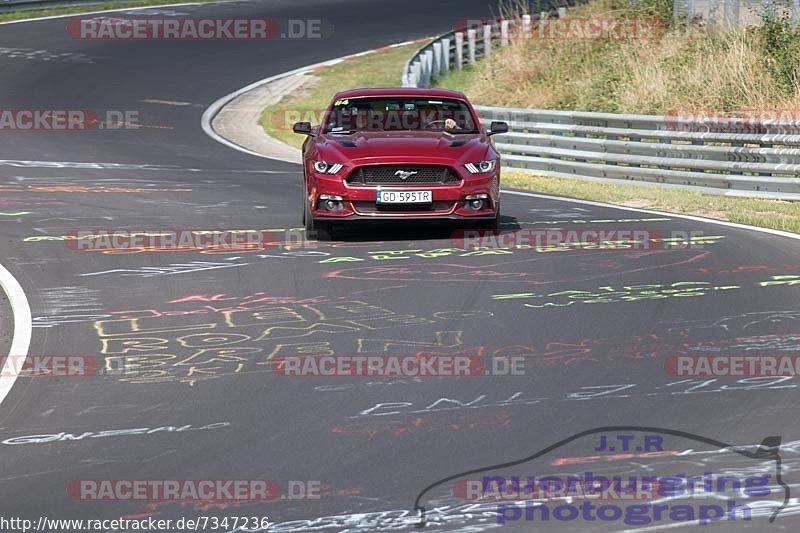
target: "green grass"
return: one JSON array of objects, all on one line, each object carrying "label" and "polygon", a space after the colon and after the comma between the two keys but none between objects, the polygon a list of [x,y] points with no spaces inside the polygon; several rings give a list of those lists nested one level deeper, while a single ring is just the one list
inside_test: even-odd
[{"label": "green grass", "polygon": [[676,189],[668,189],[638,185],[615,185],[577,180],[541,177],[524,172],[504,171],[502,179],[503,186],[555,195],[610,203],[707,217],[756,226],[800,233],[800,202],[788,202],[769,200],[724,197]]},{"label": "green grass", "polygon": [[[62,7],[4,13],[0,13],[0,22],[10,21],[52,16],[74,14],[140,7],[171,4],[186,3],[188,0],[133,0],[124,2],[106,2],[95,4],[88,4],[77,6]],[[191,0],[192,2],[203,3],[217,1],[219,0]]]},{"label": "green grass", "polygon": [[[461,90],[477,103],[497,106],[623,113],[664,114],[675,109],[712,109],[721,110],[800,109],[800,31],[787,16],[763,17],[760,26],[721,30],[690,22],[673,22],[670,13],[671,0],[593,0],[569,11],[568,18],[574,20],[590,17],[607,18],[622,21],[637,17],[663,17],[664,32],[633,39],[538,38],[536,29],[529,38],[513,40],[511,46],[493,48],[489,59],[480,58],[469,70],[451,73],[437,81],[437,86]],[[758,24],[756,15],[747,19]]]},{"label": "green grass", "polygon": [[442,87],[466,93],[470,88],[476,73],[474,67],[465,64],[462,70],[451,70],[444,76],[438,80],[434,85]]},{"label": "green grass", "polygon": [[354,58],[332,66],[321,69],[314,73],[314,84],[310,87],[286,96],[277,104],[264,108],[259,123],[267,134],[285,143],[300,148],[306,136],[295,134],[291,131],[292,124],[297,121],[309,121],[313,124],[320,124],[321,114],[327,107],[334,94],[345,89],[371,87],[399,87],[404,63],[421,45],[420,42],[400,47],[382,50],[362,57]]}]

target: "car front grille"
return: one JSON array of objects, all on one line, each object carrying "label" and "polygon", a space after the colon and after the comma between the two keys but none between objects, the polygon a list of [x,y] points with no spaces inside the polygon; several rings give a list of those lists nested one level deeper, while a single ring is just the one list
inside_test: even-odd
[{"label": "car front grille", "polygon": [[374,185],[434,185],[457,184],[462,181],[459,177],[451,168],[443,166],[396,165],[378,165],[372,166],[359,167],[353,170],[347,179],[349,185],[363,185],[367,186]]}]

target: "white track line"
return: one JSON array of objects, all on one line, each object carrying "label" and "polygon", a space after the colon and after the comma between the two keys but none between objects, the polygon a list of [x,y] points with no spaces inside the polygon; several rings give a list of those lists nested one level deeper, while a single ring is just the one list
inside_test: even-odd
[{"label": "white track line", "polygon": [[634,212],[667,216],[674,218],[680,218],[705,223],[715,224],[739,229],[752,230],[784,237],[800,240],[800,234],[767,228],[758,227],[696,216],[680,214],[675,213],[629,207],[593,201],[567,198],[542,194],[503,189],[501,193],[506,194],[539,198],[602,207],[625,210]]},{"label": "white track line", "polygon": [[[211,5],[223,3],[228,3],[237,0],[220,0],[212,2],[193,2],[170,4],[153,5],[133,7],[122,7],[102,10],[79,12],[33,18],[15,20],[0,22],[0,25],[5,25],[56,19],[86,15],[98,14],[123,11],[151,9],[169,7],[181,7],[194,6]],[[56,9],[59,7],[80,7],[80,5],[74,6],[59,6],[55,8],[51,8],[43,7],[43,9]],[[86,8],[90,9],[92,5],[87,5]]]},{"label": "white track line", "polygon": [[303,74],[318,66],[324,65],[329,62],[324,62],[286,72],[257,81],[242,88],[226,95],[213,102],[204,112],[201,118],[201,126],[204,132],[211,138],[224,145],[249,155],[269,159],[293,163],[297,163],[291,160],[268,156],[245,148],[230,141],[216,133],[211,124],[214,118],[223,107],[231,101],[241,95],[268,83],[287,77],[294,75]]},{"label": "white track line", "polygon": [[[245,148],[230,141],[216,133],[212,126],[213,119],[226,104],[243,94],[259,87],[265,84],[291,76],[307,73],[324,66],[329,66],[337,64],[349,58],[358,57],[369,54],[382,49],[378,48],[317,63],[265,78],[250,84],[238,90],[228,94],[213,102],[204,112],[201,118],[201,126],[204,132],[213,139],[226,146],[247,154],[262,158],[298,164],[296,161],[268,156]],[[412,44],[417,41],[408,41],[394,44],[382,48],[393,48]]]},{"label": "white track line", "polygon": [[4,400],[16,381],[18,373],[17,369],[22,367],[22,361],[18,361],[17,358],[27,356],[30,345],[32,330],[32,321],[30,307],[26,296],[21,286],[14,277],[4,266],[0,265],[0,287],[7,295],[11,306],[14,323],[14,331],[9,353],[0,372],[0,405]]}]

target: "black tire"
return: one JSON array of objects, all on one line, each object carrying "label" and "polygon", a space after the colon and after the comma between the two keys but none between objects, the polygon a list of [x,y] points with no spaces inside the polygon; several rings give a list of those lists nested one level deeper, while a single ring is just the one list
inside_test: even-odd
[{"label": "black tire", "polygon": [[499,219],[499,209],[496,216],[492,219],[480,221],[478,224],[478,229],[488,230],[495,232],[499,231],[500,226]]},{"label": "black tire", "polygon": [[305,185],[303,188],[303,221],[306,232],[306,239],[313,239],[319,241],[326,241],[330,239],[331,235],[331,223],[327,221],[314,220],[309,211]]},{"label": "black tire", "polygon": [[304,215],[304,223],[306,231],[306,238],[310,240],[325,241],[330,240],[332,228],[331,227],[331,223],[327,221],[314,220],[307,211]]},{"label": "black tire", "polygon": [[327,241],[331,239],[332,231],[332,223],[327,221],[321,221],[317,220],[314,225],[315,227],[316,237],[318,241]]},{"label": "black tire", "polygon": [[499,220],[499,216],[487,221],[482,221],[480,226],[482,230],[483,229],[493,231],[498,231],[500,227]]},{"label": "black tire", "polygon": [[302,196],[302,222],[304,226],[307,220],[307,216],[308,202],[305,185],[301,188]]}]

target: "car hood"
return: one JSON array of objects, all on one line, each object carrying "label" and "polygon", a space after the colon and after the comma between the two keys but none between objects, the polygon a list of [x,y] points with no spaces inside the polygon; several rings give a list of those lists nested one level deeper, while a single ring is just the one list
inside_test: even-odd
[{"label": "car hood", "polygon": [[321,157],[337,161],[349,161],[356,165],[384,162],[409,162],[460,163],[484,160],[490,145],[485,134],[451,134],[443,132],[403,132],[359,132],[349,135],[335,135],[327,134],[319,137],[317,148]]}]

